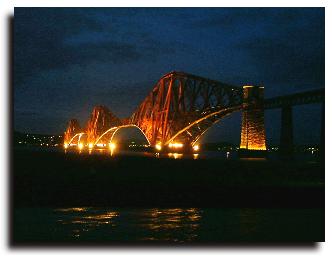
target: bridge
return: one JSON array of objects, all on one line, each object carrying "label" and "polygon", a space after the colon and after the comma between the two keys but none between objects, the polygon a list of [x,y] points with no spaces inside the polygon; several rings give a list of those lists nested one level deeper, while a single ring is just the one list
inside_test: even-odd
[{"label": "bridge", "polygon": [[115,134],[121,129],[136,128],[145,136],[146,142],[157,150],[171,149],[191,150],[195,151],[199,149],[198,141],[205,132],[216,123],[225,117],[237,111],[242,111],[242,121],[240,149],[246,151],[266,151],[266,141],[264,119],[264,109],[282,108],[282,141],[289,143],[283,147],[291,147],[292,140],[285,139],[292,137],[292,120],[291,109],[294,105],[324,102],[324,93],[323,89],[268,99],[264,99],[264,87],[251,85],[237,86],[232,85],[190,74],[173,71],[160,78],[147,96],[129,118],[122,119],[118,118],[104,106],[95,107],[85,128],[81,128],[76,119],[70,120],[64,138],[65,147],[77,146],[80,150],[87,147],[91,150],[101,147],[115,148],[113,140]]},{"label": "bridge", "polygon": [[296,105],[313,104],[322,103],[321,122],[321,151],[320,153],[323,157],[324,153],[325,116],[325,108],[324,104],[325,98],[325,89],[316,89],[318,90],[313,90],[299,93],[271,98],[264,101],[264,109],[281,108],[281,125],[280,148],[280,154],[283,158],[287,159],[292,157],[293,151],[293,126],[292,107]]}]

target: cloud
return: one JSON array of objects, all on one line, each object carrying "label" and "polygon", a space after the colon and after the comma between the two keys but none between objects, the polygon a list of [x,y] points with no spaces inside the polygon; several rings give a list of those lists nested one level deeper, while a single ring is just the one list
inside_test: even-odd
[{"label": "cloud", "polygon": [[[37,73],[47,70],[56,69],[62,69],[71,65],[84,65],[95,62],[101,62],[117,64],[133,62],[145,59],[155,60],[159,55],[172,54],[176,51],[176,47],[158,40],[151,38],[150,34],[141,30],[136,30],[132,23],[127,26],[125,22],[118,20],[124,15],[126,10],[123,10],[122,15],[117,15],[113,16],[114,9],[107,9],[98,11],[90,10],[84,11],[79,8],[49,8],[45,9],[37,8],[31,8],[27,9],[15,8],[14,55],[14,68],[15,76],[14,78],[15,86],[19,86]],[[111,24],[105,25],[106,20],[110,20]]]},{"label": "cloud", "polygon": [[198,16],[190,24],[192,28],[217,28],[233,30],[234,33],[234,28],[239,27],[242,29],[252,28],[257,26],[262,27],[267,26],[272,23],[276,24],[281,27],[287,26],[291,27],[304,20],[310,19],[313,17],[319,17],[324,12],[324,8],[204,8],[204,12],[208,12],[210,14]]},{"label": "cloud", "polygon": [[325,65],[324,57],[325,53],[324,46],[324,23],[317,26],[305,26],[301,29],[296,27],[287,27],[287,30],[283,29],[274,32],[272,36],[255,36],[239,42],[235,45],[239,50],[244,52],[250,60],[251,65],[253,65],[257,73],[261,73],[261,79],[266,82],[284,84],[285,86],[290,84],[299,86],[324,87]]},{"label": "cloud", "polygon": [[[291,86],[293,89],[297,87],[302,89],[306,88],[323,87],[325,82],[324,77],[325,64],[324,57],[325,53],[324,36],[324,8],[224,8],[215,10],[213,14],[194,22],[193,28],[209,31],[218,31],[223,34],[226,41],[228,42],[226,55],[231,52],[237,58],[237,62],[241,61],[243,65],[238,67],[240,76],[260,83],[273,84],[278,88]],[[244,69],[244,74],[240,71]]]},{"label": "cloud", "polygon": [[61,68],[73,64],[81,64],[90,61],[106,61],[115,62],[136,60],[140,55],[134,44],[113,41],[96,43],[87,43],[81,46],[73,44],[64,44],[66,37],[77,35],[83,31],[99,32],[103,29],[102,25],[77,9],[64,9],[60,8],[41,9],[15,9],[14,55],[15,75],[15,84],[18,85],[27,77],[37,72],[49,69]]}]

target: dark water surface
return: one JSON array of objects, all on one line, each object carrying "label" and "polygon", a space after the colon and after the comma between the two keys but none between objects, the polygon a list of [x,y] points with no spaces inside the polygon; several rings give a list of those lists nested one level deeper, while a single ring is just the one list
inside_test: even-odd
[{"label": "dark water surface", "polygon": [[120,244],[161,243],[184,244],[190,243],[209,244],[219,244],[233,242],[307,242],[324,241],[324,185],[325,175],[324,166],[318,163],[316,154],[298,155],[296,161],[286,162],[274,160],[272,154],[268,154],[268,159],[238,159],[234,152],[202,152],[188,155],[176,154],[158,154],[151,152],[119,152],[112,155],[105,151],[97,152],[95,154],[71,152],[64,153],[60,150],[48,151],[29,149],[14,149],[14,170],[12,178],[12,189],[11,240],[14,245],[53,245]]},{"label": "dark water surface", "polygon": [[212,243],[235,242],[287,242],[324,241],[324,209],[317,208],[311,209],[277,209],[231,208],[227,209],[177,208],[146,208],[136,209],[98,208],[89,207],[85,208],[18,208],[14,210],[14,243],[42,244],[65,243],[76,244],[80,242],[87,243],[154,243]]}]

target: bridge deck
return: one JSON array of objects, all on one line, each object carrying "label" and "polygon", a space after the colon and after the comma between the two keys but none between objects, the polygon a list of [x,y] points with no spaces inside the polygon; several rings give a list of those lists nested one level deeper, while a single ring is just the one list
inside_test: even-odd
[{"label": "bridge deck", "polygon": [[326,89],[322,88],[320,89],[298,93],[290,95],[282,96],[271,98],[264,100],[264,108],[266,109],[279,108],[286,106],[298,105],[309,104],[315,103],[324,102],[325,98],[325,90]]}]

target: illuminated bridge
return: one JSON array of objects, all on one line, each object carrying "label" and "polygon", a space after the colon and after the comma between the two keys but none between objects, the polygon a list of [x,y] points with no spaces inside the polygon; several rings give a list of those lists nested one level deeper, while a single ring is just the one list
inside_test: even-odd
[{"label": "illuminated bridge", "polygon": [[197,143],[199,139],[211,126],[225,117],[237,111],[242,111],[242,121],[240,150],[266,151],[266,144],[264,120],[264,109],[275,108],[282,108],[285,132],[291,133],[291,105],[324,102],[324,90],[319,90],[269,99],[264,99],[264,87],[250,85],[236,86],[181,72],[170,72],[159,79],[150,92],[129,118],[121,119],[117,117],[104,106],[95,107],[85,128],[81,128],[76,118],[71,120],[65,133],[64,147],[76,146],[82,149],[86,147],[91,150],[100,147],[115,147],[113,140],[115,134],[121,129],[132,127],[138,128],[145,137],[148,144],[158,150],[169,149],[198,150],[199,146]]}]

